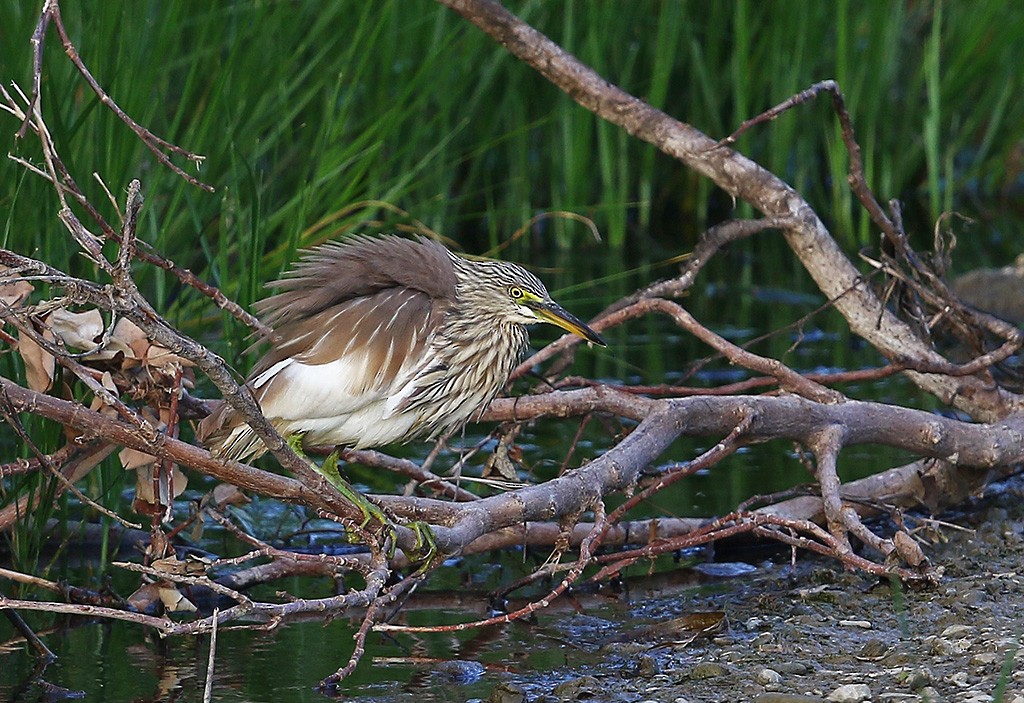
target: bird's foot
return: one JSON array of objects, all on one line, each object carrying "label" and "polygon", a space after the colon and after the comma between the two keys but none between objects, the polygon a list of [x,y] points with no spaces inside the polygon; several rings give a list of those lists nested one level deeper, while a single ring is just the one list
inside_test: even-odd
[{"label": "bird's foot", "polygon": [[408,556],[411,562],[420,562],[416,575],[429,569],[438,553],[437,545],[433,533],[429,524],[423,521],[413,521],[406,526],[415,533],[415,541],[412,552]]},{"label": "bird's foot", "polygon": [[337,450],[326,457],[320,466],[315,469],[350,502],[359,509],[362,516],[362,521],[359,525],[360,530],[364,528],[372,521],[378,522],[389,537],[389,541],[393,546],[396,529],[391,519],[376,505],[369,500],[342,477],[338,469],[339,453]]}]

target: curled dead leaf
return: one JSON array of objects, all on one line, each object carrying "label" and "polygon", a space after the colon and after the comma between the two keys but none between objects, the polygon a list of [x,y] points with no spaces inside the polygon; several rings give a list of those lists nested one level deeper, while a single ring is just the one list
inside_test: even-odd
[{"label": "curled dead leaf", "polygon": [[28,281],[22,280],[10,280],[8,279],[16,277],[16,273],[12,275],[10,267],[0,266],[0,301],[10,307],[17,307],[23,304],[35,288]]},{"label": "curled dead leaf", "polygon": [[[40,392],[46,392],[52,387],[56,362],[54,357],[44,349],[31,337],[23,332],[19,332],[18,343],[18,351],[25,365],[26,381],[30,389]],[[47,328],[42,334],[45,339],[53,340],[55,335]]]},{"label": "curled dead leaf", "polygon": [[102,317],[98,309],[94,309],[79,313],[75,313],[64,309],[56,309],[46,319],[46,323],[54,333],[63,341],[66,346],[87,351],[93,349],[102,337],[105,327]]},{"label": "curled dead leaf", "polygon": [[122,468],[126,470],[132,470],[149,465],[154,464],[158,459],[154,456],[131,448],[125,447],[119,453],[119,458],[122,464]]},{"label": "curled dead leaf", "polygon": [[214,503],[220,508],[230,505],[244,505],[250,503],[251,499],[235,485],[226,483],[220,483],[213,489],[212,494]]},{"label": "curled dead leaf", "polygon": [[197,608],[182,593],[172,586],[167,586],[159,588],[159,596],[161,601],[164,605],[167,612],[196,612]]},{"label": "curled dead leaf", "polygon": [[194,365],[192,362],[171,352],[167,348],[154,344],[149,347],[147,355],[145,357],[147,364],[151,366],[164,369],[175,366],[190,367]]},{"label": "curled dead leaf", "polygon": [[[112,350],[122,352],[126,358],[141,358],[144,354],[145,349],[148,345],[148,340],[145,334],[137,325],[125,318],[121,318],[116,322],[111,335],[109,346]],[[140,347],[144,353],[137,353]]]}]

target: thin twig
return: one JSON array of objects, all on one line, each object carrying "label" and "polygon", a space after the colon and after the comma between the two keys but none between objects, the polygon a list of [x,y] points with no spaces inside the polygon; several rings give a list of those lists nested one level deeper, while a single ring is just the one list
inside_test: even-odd
[{"label": "thin twig", "polygon": [[219,608],[215,608],[213,612],[213,626],[211,632],[206,679],[204,690],[203,703],[209,703],[212,699],[212,692],[217,640]]}]

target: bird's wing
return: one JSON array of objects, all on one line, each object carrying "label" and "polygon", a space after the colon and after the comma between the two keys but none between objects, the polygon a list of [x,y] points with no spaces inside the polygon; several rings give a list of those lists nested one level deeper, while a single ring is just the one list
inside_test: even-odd
[{"label": "bird's wing", "polygon": [[457,279],[450,255],[441,244],[425,238],[413,240],[392,236],[377,237],[352,237],[339,242],[329,242],[306,252],[286,277],[267,286],[282,291],[257,303],[257,309],[268,324],[277,327],[306,319],[346,302],[366,298],[391,289],[418,291],[435,300],[455,300]]},{"label": "bird's wing", "polygon": [[249,380],[266,416],[286,420],[334,417],[358,410],[371,403],[382,402],[402,389],[430,359],[431,332],[437,327],[449,304],[414,289],[392,288],[337,304],[310,317],[279,328],[280,340],[254,368]]},{"label": "bird's wing", "polygon": [[[256,304],[261,316],[275,328],[273,346],[252,371],[249,382],[266,416],[284,429],[294,428],[298,421],[319,418],[329,426],[343,416],[398,393],[430,361],[431,335],[455,299],[457,279],[450,255],[442,245],[427,239],[412,240],[389,236],[381,237],[356,237],[310,249],[284,279],[270,285],[283,291]],[[223,456],[242,459],[262,453],[262,444],[226,402],[198,425],[197,437]]]}]

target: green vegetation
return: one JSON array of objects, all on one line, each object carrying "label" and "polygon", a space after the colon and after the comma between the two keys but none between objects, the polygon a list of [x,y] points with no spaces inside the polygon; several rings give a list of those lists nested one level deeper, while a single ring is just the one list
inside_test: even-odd
[{"label": "green vegetation", "polygon": [[[146,239],[246,304],[299,246],[330,237],[377,210],[352,206],[368,200],[391,202],[425,224],[478,250],[498,245],[538,211],[565,210],[592,217],[613,249],[651,239],[675,254],[725,205],[682,167],[593,118],[454,14],[430,2],[247,2],[198,4],[183,2],[107,3],[89,0],[64,7],[66,21],[88,67],[126,111],[155,132],[208,157],[199,175],[218,189],[212,197],[168,174],[81,82],[52,36],[45,55],[44,107],[59,146],[97,203],[107,200],[89,174],[99,172],[115,194],[139,176],[148,197]],[[513,9],[624,88],[715,136],[724,136],[746,118],[820,79],[835,77],[845,91],[864,151],[868,176],[882,198],[901,197],[921,213],[925,228],[943,209],[988,210],[1019,186],[1016,162],[1024,114],[1014,48],[1024,29],[1024,8],[960,3],[698,3],[645,1],[635,3],[513,2]],[[845,189],[846,159],[826,103],[802,107],[742,138],[740,148],[792,182],[834,224],[839,236],[866,243],[873,235]],[[53,217],[53,196],[40,180],[4,160],[0,206],[5,244],[66,263],[71,249]],[[2,74],[27,86],[35,4],[6,0],[0,42]],[[576,246],[591,236],[577,221],[547,220],[541,248]],[[148,275],[156,306],[194,315],[167,278]],[[14,144],[9,121],[5,148],[33,159],[32,143]]]}]

